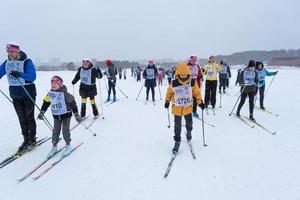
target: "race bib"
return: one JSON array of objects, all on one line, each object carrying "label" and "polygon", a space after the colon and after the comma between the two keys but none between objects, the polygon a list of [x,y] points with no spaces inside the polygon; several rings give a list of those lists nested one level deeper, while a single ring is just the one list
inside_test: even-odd
[{"label": "race bib", "polygon": [[244,82],[246,86],[253,85],[255,84],[255,80],[254,82],[255,77],[255,73],[256,72],[252,71],[245,70],[244,73]]},{"label": "race bib", "polygon": [[81,83],[85,84],[86,85],[92,85],[91,82],[91,78],[92,68],[87,70],[85,70],[82,68],[81,67],[80,75],[80,79]]},{"label": "race bib", "polygon": [[65,97],[63,92],[57,92],[51,91],[48,93],[49,99],[50,97],[51,107],[51,111],[53,115],[62,115],[68,113],[67,108],[65,100]]},{"label": "race bib", "polygon": [[189,66],[189,67],[191,71],[191,77],[192,79],[196,79],[198,75],[198,69],[197,65],[193,65],[195,66]]},{"label": "race bib", "polygon": [[150,79],[155,79],[155,73],[154,69],[146,69],[146,71],[147,77],[145,78]]},{"label": "race bib", "polygon": [[212,78],[216,77],[217,71],[216,73],[216,69],[214,65],[213,65],[209,67],[207,73],[207,77]]},{"label": "race bib", "polygon": [[264,69],[262,70],[258,70],[258,75],[259,81],[261,81],[265,80],[266,73]]},{"label": "race bib", "polygon": [[7,60],[6,65],[6,73],[8,81],[8,84],[11,86],[20,86],[21,84],[23,85],[25,84],[25,80],[22,78],[16,78],[11,75],[12,70],[13,71],[24,72],[24,61],[15,61]]},{"label": "race bib", "polygon": [[193,103],[192,89],[191,85],[181,85],[183,86],[179,86],[172,89],[174,89],[175,106],[184,107],[191,106]]}]

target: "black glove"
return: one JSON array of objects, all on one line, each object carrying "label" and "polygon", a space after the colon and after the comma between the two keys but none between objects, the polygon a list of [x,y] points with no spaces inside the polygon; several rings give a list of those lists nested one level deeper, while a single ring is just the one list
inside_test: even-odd
[{"label": "black glove", "polygon": [[275,71],[275,75],[277,75],[278,71]]},{"label": "black glove", "polygon": [[202,101],[201,103],[197,105],[203,110],[205,109],[205,105],[203,103]]},{"label": "black glove", "polygon": [[37,118],[40,120],[43,120],[45,111],[41,110],[41,112],[39,113]]},{"label": "black glove", "polygon": [[11,74],[14,78],[19,78],[21,75],[21,73],[17,71],[11,71],[10,75]]},{"label": "black glove", "polygon": [[167,110],[169,107],[169,102],[165,102],[164,106]]},{"label": "black glove", "polygon": [[80,123],[82,120],[81,116],[77,114],[75,114],[75,117],[76,121]]}]

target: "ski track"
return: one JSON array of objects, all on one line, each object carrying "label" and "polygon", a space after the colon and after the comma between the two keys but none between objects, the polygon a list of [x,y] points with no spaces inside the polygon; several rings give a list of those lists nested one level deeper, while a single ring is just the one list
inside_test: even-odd
[{"label": "ski track", "polygon": [[[80,124],[72,133],[72,146],[84,141],[84,144],[37,181],[31,179],[38,174],[61,156],[61,153],[46,163],[43,167],[22,183],[17,183],[16,180],[24,175],[30,170],[44,160],[51,147],[50,141],[0,170],[0,183],[1,193],[0,200],[12,200],[20,198],[42,199],[139,199],[147,200],[160,199],[224,199],[251,200],[255,199],[274,200],[300,200],[300,177],[299,168],[300,158],[299,111],[300,94],[294,93],[300,90],[299,70],[280,70],[265,100],[266,109],[281,115],[277,117],[255,110],[254,116],[258,122],[272,131],[278,131],[274,137],[257,126],[252,129],[246,126],[235,117],[228,115],[238,96],[234,96],[240,88],[233,86],[235,79],[235,69],[229,90],[230,96],[222,95],[222,108],[219,108],[219,94],[217,92],[216,115],[204,113],[204,120],[215,125],[215,128],[205,125],[205,134],[208,147],[203,147],[201,121],[193,118],[193,138],[192,143],[197,159],[192,158],[185,136],[185,128],[182,126],[182,142],[177,156],[167,179],[162,178],[171,156],[171,150],[173,146],[173,116],[171,115],[171,129],[167,128],[168,120],[157,86],[155,107],[150,100],[145,106],[145,91],[144,87],[137,102],[135,99],[143,82],[138,83],[130,77],[126,80],[118,80],[117,85],[130,97],[126,99],[117,89],[117,98],[121,99],[112,105],[104,108],[105,119],[99,118],[90,129],[98,134],[96,138]],[[13,153],[22,141],[19,125],[13,106],[4,98],[0,96],[0,109],[5,111],[5,115],[0,116],[2,128],[0,138],[0,161]],[[38,72],[37,87],[38,91],[37,104],[41,106],[43,98],[50,86],[50,77],[55,74],[61,75],[68,88],[69,92],[72,93],[71,81],[76,72]],[[37,137],[51,136],[51,132],[42,121],[37,121],[38,131]],[[8,95],[8,87],[4,77],[0,82],[1,89]],[[103,103],[107,99],[104,78],[101,83]],[[75,87],[75,98],[80,109],[80,100],[77,83]],[[248,116],[248,103],[246,102],[240,114]],[[162,97],[164,100],[167,85],[161,86]],[[46,115],[52,124],[53,120],[49,109]],[[87,104],[87,114],[92,114],[91,107]],[[295,87],[285,87],[286,80]],[[100,105],[99,93],[95,101]],[[63,139],[59,144],[60,147],[64,145]],[[269,84],[272,77],[266,77]],[[91,118],[84,122],[89,125]],[[74,117],[71,123],[76,124]],[[204,89],[201,95],[204,99]]]}]

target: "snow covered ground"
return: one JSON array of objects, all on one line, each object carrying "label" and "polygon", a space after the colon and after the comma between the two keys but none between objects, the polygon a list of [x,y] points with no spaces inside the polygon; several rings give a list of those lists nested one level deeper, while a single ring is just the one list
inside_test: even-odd
[{"label": "snow covered ground", "polygon": [[[90,128],[97,133],[96,138],[82,126],[77,127],[72,133],[72,145],[85,142],[80,148],[64,160],[40,179],[36,181],[31,180],[38,172],[20,184],[16,181],[44,159],[51,147],[50,141],[0,170],[0,200],[34,199],[42,199],[46,200],[61,199],[76,200],[86,199],[155,200],[199,199],[262,200],[300,200],[300,123],[299,119],[300,105],[300,70],[281,70],[275,79],[270,91],[265,100],[266,108],[281,115],[278,117],[256,110],[255,111],[256,120],[277,133],[274,137],[258,127],[251,129],[237,119],[228,115],[232,108],[237,98],[238,87],[234,87],[235,75],[231,82],[229,96],[224,95],[222,101],[222,108],[217,108],[215,116],[205,114],[205,120],[215,125],[215,129],[205,125],[207,147],[203,148],[201,122],[195,118],[192,143],[198,159],[193,160],[185,140],[181,144],[180,150],[168,178],[164,180],[163,176],[170,158],[173,144],[173,129],[167,129],[167,112],[163,107],[164,102],[159,99],[159,91],[156,87],[156,97],[157,101],[155,106],[150,102],[145,105],[145,90],[144,88],[138,101],[135,100],[142,83],[137,83],[130,77],[126,80],[118,80],[118,86],[129,96],[128,100],[117,90],[120,101],[109,106],[104,106],[105,120],[100,119]],[[18,121],[13,107],[4,97],[0,95],[0,123],[1,128],[0,141],[0,161],[13,153],[22,141]],[[71,81],[75,72],[38,72],[37,85],[38,93],[37,102],[40,107],[43,97],[50,88],[50,77],[55,74],[61,74],[71,94],[72,90]],[[38,121],[38,137],[51,136],[51,133],[42,121]],[[9,93],[5,77],[0,82],[0,87],[4,92]],[[107,98],[104,79],[101,80],[103,100]],[[248,116],[248,104],[245,104],[242,113]],[[59,155],[46,164],[40,171],[59,158]],[[79,107],[78,85],[76,85],[75,94]],[[164,100],[167,84],[161,88]],[[49,110],[46,115],[52,123],[52,117]],[[88,104],[87,111],[91,114],[91,108]],[[219,95],[216,103],[219,105]],[[59,145],[64,146],[63,140]],[[100,104],[98,95],[96,99]]]}]

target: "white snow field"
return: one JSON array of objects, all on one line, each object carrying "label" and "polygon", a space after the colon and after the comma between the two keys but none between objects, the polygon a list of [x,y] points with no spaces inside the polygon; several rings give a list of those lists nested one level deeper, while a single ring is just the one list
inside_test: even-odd
[{"label": "white snow field", "polygon": [[[180,149],[168,178],[162,178],[166,169],[171,156],[171,150],[173,146],[173,116],[171,116],[171,129],[167,128],[168,123],[167,112],[164,108],[164,98],[167,87],[166,83],[161,88],[163,100],[159,99],[159,91],[156,87],[156,106],[149,102],[145,105],[145,89],[143,89],[140,98],[136,102],[136,98],[142,83],[137,83],[131,76],[126,80],[118,80],[117,85],[130,97],[126,99],[117,88],[118,103],[103,107],[105,119],[99,119],[90,129],[98,133],[96,138],[82,126],[78,126],[72,133],[72,145],[84,144],[42,177],[36,181],[32,179],[53,162],[60,158],[60,154],[47,163],[33,175],[21,183],[16,181],[37,165],[44,160],[51,147],[50,141],[13,162],[0,170],[0,200],[34,199],[53,200],[85,200],[100,199],[111,200],[181,200],[185,199],[194,200],[198,199],[207,200],[227,199],[232,200],[300,200],[300,122],[299,118],[300,108],[300,70],[280,70],[272,85],[268,95],[264,98],[266,108],[281,115],[278,117],[256,110],[254,114],[256,120],[272,131],[276,131],[277,135],[272,135],[257,126],[251,129],[238,119],[229,114],[237,98],[236,94],[240,88],[234,86],[235,78],[235,71],[230,83],[229,96],[224,95],[222,101],[222,108],[219,108],[219,96],[217,96],[217,107],[215,116],[204,113],[205,120],[215,125],[215,129],[205,125],[205,131],[207,147],[203,147],[201,121],[194,118],[193,138],[192,142],[197,159],[193,160],[185,138],[183,137]],[[1,128],[0,141],[0,162],[15,151],[22,141],[20,128],[14,108],[7,99],[0,95],[0,124]],[[72,93],[71,81],[76,72],[38,72],[36,83],[38,92],[37,103],[41,107],[43,97],[50,88],[50,76],[58,74],[63,78],[68,90]],[[51,136],[51,133],[42,121],[37,121],[37,137]],[[0,88],[8,95],[8,86],[5,76],[0,82]],[[104,102],[107,96],[104,78],[101,83]],[[80,109],[80,100],[77,83],[75,87],[75,93],[77,104]],[[248,105],[246,102],[242,110],[242,115],[248,115]],[[54,122],[49,109],[46,116],[52,122]],[[87,112],[91,114],[91,107],[88,103]],[[100,105],[99,94],[95,100]],[[273,77],[267,77],[268,85]],[[64,146],[63,139],[58,146]],[[84,123],[91,123],[91,118]],[[75,124],[74,118],[71,124]],[[185,128],[182,132],[184,136]]]}]

